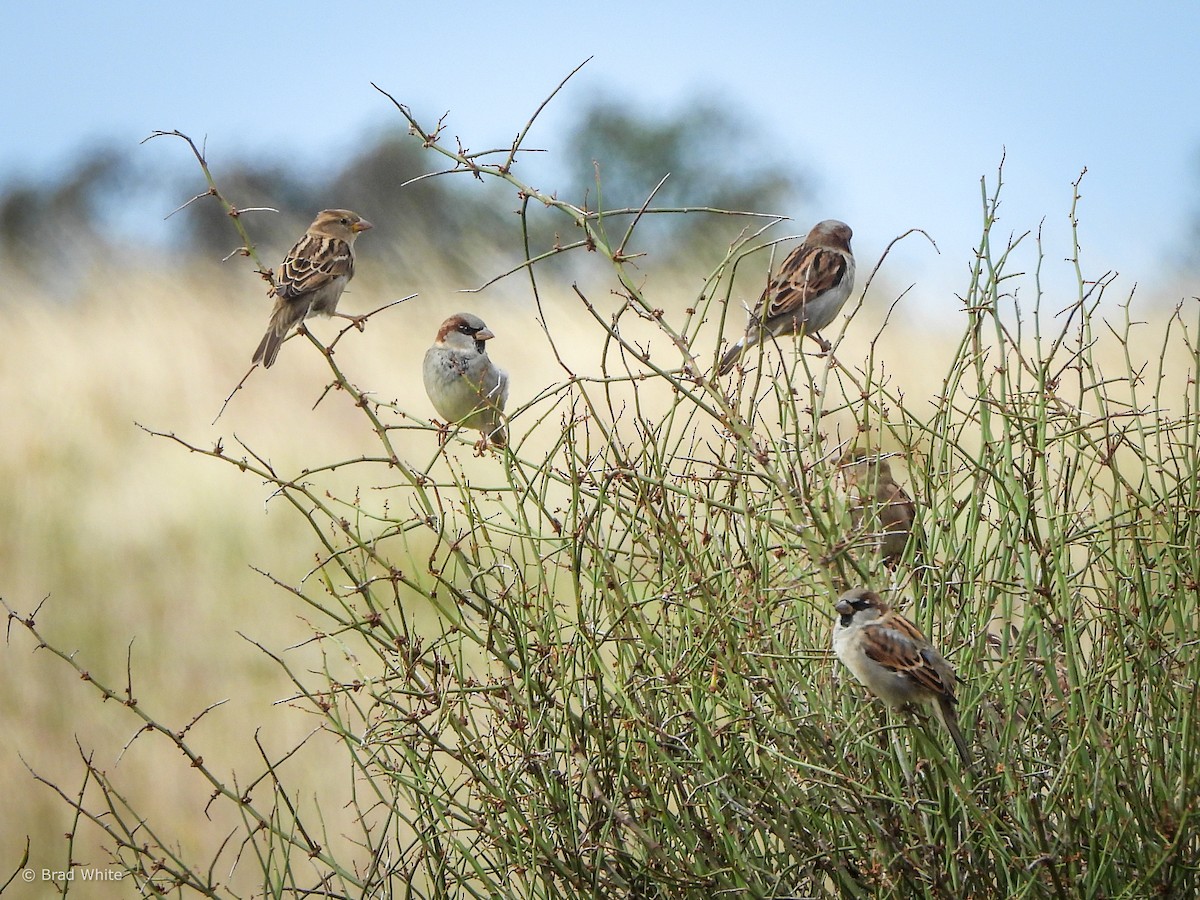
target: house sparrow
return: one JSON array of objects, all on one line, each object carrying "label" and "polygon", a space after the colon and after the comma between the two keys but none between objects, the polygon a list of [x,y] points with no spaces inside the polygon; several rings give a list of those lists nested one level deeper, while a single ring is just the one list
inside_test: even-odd
[{"label": "house sparrow", "polygon": [[751,314],[745,335],[726,352],[716,371],[717,376],[728,374],[745,350],[769,337],[803,333],[813,336],[827,352],[830,345],[816,333],[830,325],[852,292],[855,272],[855,262],[850,246],[852,231],[844,222],[830,219],[815,225],[805,239],[784,261],[778,273],[768,284]]},{"label": "house sparrow", "polygon": [[[915,523],[915,505],[905,490],[894,481],[887,459],[860,451],[852,451],[845,456],[840,464],[846,483],[852,494],[850,512],[854,533],[858,535],[867,530],[867,536],[877,544],[881,556],[885,562],[894,563],[903,553]],[[864,526],[864,520],[868,513],[873,513],[873,520]]]},{"label": "house sparrow", "polygon": [[839,616],[833,627],[833,648],[836,655],[858,680],[891,707],[900,708],[910,703],[931,708],[950,734],[964,765],[969,766],[970,760],[967,744],[960,730],[955,709],[954,670],[914,625],[893,610],[877,593],[863,587],[842,594],[834,606]]},{"label": "house sparrow", "polygon": [[449,422],[480,430],[482,447],[489,439],[497,446],[504,447],[507,443],[507,433],[501,417],[508,395],[508,374],[496,367],[487,354],[485,343],[495,336],[478,317],[468,313],[458,313],[445,320],[440,327],[435,342],[426,352],[423,365],[423,379],[427,394],[438,414]]},{"label": "house sparrow", "polygon": [[358,235],[374,226],[359,215],[348,210],[333,209],[321,211],[299,241],[292,247],[277,273],[270,295],[276,297],[268,328],[253,357],[253,362],[268,368],[275,362],[282,342],[291,328],[312,315],[340,316],[361,323],[361,318],[336,312],[337,304],[344,289],[354,272],[353,245]]}]

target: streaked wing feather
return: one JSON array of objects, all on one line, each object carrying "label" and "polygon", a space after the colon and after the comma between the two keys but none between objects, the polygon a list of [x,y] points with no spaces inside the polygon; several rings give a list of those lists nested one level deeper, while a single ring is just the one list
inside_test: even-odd
[{"label": "streaked wing feather", "polygon": [[354,261],[350,247],[342,240],[307,234],[292,250],[280,268],[276,281],[275,295],[289,301],[316,291],[334,278],[341,276],[348,278],[353,275]]},{"label": "streaked wing feather", "polygon": [[864,642],[864,651],[868,657],[889,671],[906,675],[925,688],[954,702],[953,686],[944,675],[931,650],[914,642],[911,634],[906,634],[902,626],[906,625],[919,635],[919,631],[904,619],[897,619],[894,624],[901,627],[878,626],[870,628]]},{"label": "streaked wing feather", "polygon": [[845,256],[840,252],[821,247],[802,245],[785,260],[779,272],[764,291],[765,309],[764,318],[768,320],[801,310],[808,301],[836,287],[845,276],[847,265]]}]

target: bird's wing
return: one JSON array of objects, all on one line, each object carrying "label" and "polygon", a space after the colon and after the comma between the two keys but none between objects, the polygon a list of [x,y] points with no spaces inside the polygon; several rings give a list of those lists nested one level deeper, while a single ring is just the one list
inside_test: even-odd
[{"label": "bird's wing", "polygon": [[318,290],[334,279],[340,277],[350,278],[353,274],[354,262],[350,246],[341,240],[307,233],[292,249],[277,273],[275,295],[285,300],[293,300]]},{"label": "bird's wing", "polygon": [[843,253],[823,247],[803,244],[786,258],[779,271],[768,285],[760,302],[762,309],[762,319],[766,321],[802,311],[807,302],[837,287],[845,277],[847,269],[847,260]]},{"label": "bird's wing", "polygon": [[919,636],[919,631],[905,620],[897,620],[896,627],[881,624],[867,627],[864,637],[863,648],[867,656],[882,667],[893,673],[903,675],[935,694],[954,702],[952,676],[948,676],[948,667],[935,650],[924,643],[915,641],[903,626],[907,626]]},{"label": "bird's wing", "polygon": [[911,498],[903,488],[893,483],[881,486],[878,498],[881,504],[880,515],[881,522],[886,526],[899,525],[909,528],[914,524],[916,517],[916,508]]},{"label": "bird's wing", "polygon": [[503,411],[507,402],[509,390],[509,375],[503,370],[497,369],[498,378],[495,388],[492,390],[490,399],[495,407],[499,410]]}]

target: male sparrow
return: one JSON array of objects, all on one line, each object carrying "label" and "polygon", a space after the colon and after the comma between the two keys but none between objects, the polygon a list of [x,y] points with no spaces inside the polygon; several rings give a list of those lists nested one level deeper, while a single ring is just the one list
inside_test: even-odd
[{"label": "male sparrow", "polygon": [[270,295],[276,297],[268,328],[253,357],[253,362],[268,368],[275,362],[281,345],[289,330],[314,314],[347,318],[359,323],[362,318],[336,312],[337,304],[344,289],[354,272],[353,244],[360,233],[374,226],[354,212],[340,209],[322,210],[299,241],[292,247],[276,275]]},{"label": "male sparrow", "polygon": [[722,376],[730,371],[746,349],[770,337],[803,333],[813,336],[826,352],[830,345],[816,333],[832,323],[852,291],[856,264],[850,246],[852,231],[844,222],[830,219],[822,221],[812,228],[802,244],[785,259],[778,273],[768,284],[751,314],[744,337],[728,349],[717,368],[716,375]]},{"label": "male sparrow", "polygon": [[967,744],[960,730],[955,709],[954,670],[914,625],[893,610],[877,593],[865,588],[857,588],[842,594],[834,606],[839,616],[833,627],[833,648],[838,657],[857,679],[891,707],[900,708],[909,704],[921,705],[931,709],[950,733],[964,765],[970,766]]},{"label": "male sparrow", "polygon": [[866,515],[873,512],[873,519],[867,526],[871,538],[877,543],[881,557],[887,562],[895,562],[903,553],[912,532],[915,520],[915,506],[909,495],[893,478],[890,466],[884,458],[859,451],[851,451],[840,463],[845,480],[852,494],[850,512],[853,529],[856,534],[861,533]]},{"label": "male sparrow", "polygon": [[486,342],[495,336],[478,317],[468,313],[458,313],[445,320],[440,327],[435,342],[426,352],[423,365],[423,379],[427,394],[438,414],[449,422],[480,430],[482,447],[489,439],[500,448],[507,444],[507,433],[501,418],[509,390],[508,375],[494,365],[486,351]]}]

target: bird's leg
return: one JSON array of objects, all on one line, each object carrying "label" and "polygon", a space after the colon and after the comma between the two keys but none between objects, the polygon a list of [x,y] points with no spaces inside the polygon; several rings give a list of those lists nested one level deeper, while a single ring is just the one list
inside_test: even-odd
[{"label": "bird's leg", "polygon": [[828,354],[832,348],[831,343],[823,338],[817,332],[813,332],[808,335],[818,343],[822,353]]},{"label": "bird's leg", "polygon": [[329,315],[350,320],[360,333],[364,331],[367,316],[357,316],[350,314],[334,311]]}]

